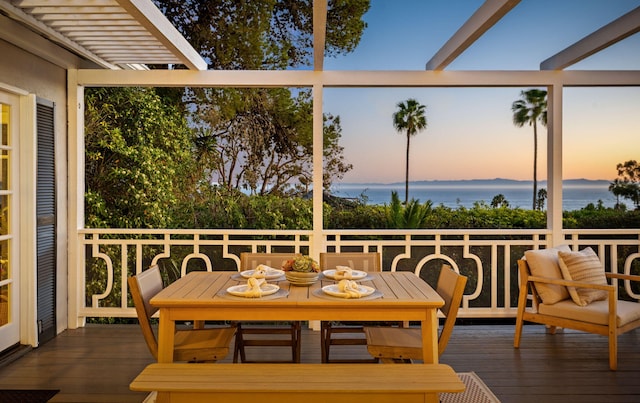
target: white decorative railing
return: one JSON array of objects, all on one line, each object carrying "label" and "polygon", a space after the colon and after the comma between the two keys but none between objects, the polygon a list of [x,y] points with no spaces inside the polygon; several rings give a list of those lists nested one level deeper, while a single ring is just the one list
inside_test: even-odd
[{"label": "white decorative railing", "polygon": [[[240,252],[295,252],[316,256],[320,251],[312,251],[314,232],[302,230],[203,230],[86,229],[78,231],[85,264],[79,283],[85,286],[78,295],[79,317],[135,317],[135,311],[128,304],[127,277],[159,262],[167,275],[167,280],[172,281],[192,270],[238,270]],[[549,230],[326,230],[321,233],[323,251],[379,251],[383,258],[383,271],[412,271],[433,285],[440,266],[445,262],[469,278],[458,316],[462,318],[510,318],[516,315],[518,287],[517,260],[527,250],[547,247],[550,237]],[[640,230],[567,230],[563,232],[566,243],[576,250],[589,246],[597,252],[608,271],[627,273],[632,272],[632,264],[636,275],[640,264]],[[627,294],[637,298],[629,284],[623,286]]]}]

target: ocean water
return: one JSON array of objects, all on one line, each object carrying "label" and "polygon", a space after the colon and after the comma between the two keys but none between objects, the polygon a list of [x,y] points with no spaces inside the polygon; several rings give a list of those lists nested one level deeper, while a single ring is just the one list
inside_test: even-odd
[{"label": "ocean water", "polygon": [[[462,207],[471,208],[475,202],[483,201],[489,206],[493,197],[499,194],[504,195],[511,208],[519,207],[525,209],[532,209],[533,184],[470,184],[466,182],[458,185],[454,184],[441,185],[435,184],[409,184],[409,199],[414,198],[422,202],[431,200],[434,206],[442,205],[452,208]],[[608,189],[608,182],[595,180],[593,184],[580,184],[564,185],[563,190],[563,211],[570,211],[582,209],[591,203],[596,206],[600,199],[605,207],[615,207],[616,199]],[[390,204],[392,191],[397,191],[401,201],[404,200],[405,189],[404,184],[334,184],[332,191],[334,195],[347,198],[359,198],[363,196],[367,198],[367,204]],[[547,187],[543,184],[538,183],[538,189]],[[627,207],[631,206],[626,200]],[[625,199],[620,201],[625,203]]]}]

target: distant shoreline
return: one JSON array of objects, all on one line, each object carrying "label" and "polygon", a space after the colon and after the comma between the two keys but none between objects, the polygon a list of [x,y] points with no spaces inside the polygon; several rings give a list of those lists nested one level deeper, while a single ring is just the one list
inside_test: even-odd
[{"label": "distant shoreline", "polygon": [[[414,181],[409,183],[409,198],[424,202],[428,200],[434,204],[454,208],[463,207],[470,208],[480,201],[489,205],[496,195],[502,195],[507,201],[510,207],[531,208],[533,185],[532,181],[503,179],[479,180],[448,180]],[[571,179],[563,181],[563,210],[568,211],[577,210],[585,207],[590,204],[597,205],[601,203],[605,207],[613,207],[616,203],[616,197],[609,191],[610,181],[604,180]],[[405,182],[396,182],[391,184],[381,183],[334,183],[331,189],[333,195],[349,199],[358,199],[365,200],[367,204],[385,205],[391,202],[391,192],[396,191],[402,199],[404,198]],[[538,181],[538,189],[547,189],[547,181]]]},{"label": "distant shoreline", "polygon": [[[410,181],[408,186],[417,185],[453,186],[470,185],[484,186],[495,185],[501,186],[518,185],[533,185],[533,180],[522,180],[498,178],[492,179],[471,179],[449,180],[426,180]],[[596,180],[588,179],[563,179],[563,185],[569,185],[586,186],[590,185],[599,186],[608,185],[614,180],[608,180],[600,179]],[[343,182],[335,183],[336,186],[355,186],[359,187],[366,186],[405,186],[405,181],[400,182]],[[548,180],[538,180],[538,185],[546,186]]]}]

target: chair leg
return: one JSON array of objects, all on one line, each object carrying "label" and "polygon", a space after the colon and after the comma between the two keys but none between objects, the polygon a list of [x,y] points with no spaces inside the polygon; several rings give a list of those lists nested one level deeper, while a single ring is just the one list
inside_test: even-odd
[{"label": "chair leg", "polygon": [[296,363],[300,363],[301,359],[301,343],[302,339],[301,328],[301,322],[298,321],[294,323],[295,331],[295,342],[294,344],[296,349],[295,354],[293,361]]},{"label": "chair leg", "polygon": [[519,313],[516,320],[515,334],[514,341],[514,346],[515,348],[519,348],[522,334],[523,321],[522,317]]},{"label": "chair leg", "polygon": [[241,324],[237,322],[236,327],[236,333],[235,342],[234,348],[233,363],[238,363],[238,359],[240,359],[240,362],[245,362],[246,360],[244,342],[242,334]]},{"label": "chair leg", "polygon": [[527,286],[526,282],[521,282],[518,303],[516,323],[514,342],[514,348],[519,348],[522,334],[522,330],[524,319],[523,319],[526,308],[527,302]]},{"label": "chair leg", "polygon": [[609,339],[609,360],[610,370],[615,371],[617,370],[617,334],[616,330],[609,329]]},{"label": "chair leg", "polygon": [[327,334],[329,326],[329,322],[323,322],[325,321],[321,322],[321,335],[320,333],[321,339],[321,362],[323,363],[327,363],[328,361],[328,345],[327,347],[328,334]]}]

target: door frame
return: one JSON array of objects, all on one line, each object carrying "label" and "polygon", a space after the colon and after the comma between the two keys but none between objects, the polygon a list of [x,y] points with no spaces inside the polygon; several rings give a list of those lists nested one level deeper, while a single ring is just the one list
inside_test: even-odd
[{"label": "door frame", "polygon": [[38,347],[37,313],[36,266],[36,230],[35,207],[37,138],[36,133],[36,96],[18,88],[0,82],[0,91],[11,103],[13,114],[12,143],[13,157],[11,163],[12,198],[11,203],[10,226],[13,236],[10,250],[13,268],[18,270],[13,272],[15,286],[12,295],[12,317],[16,327],[12,332],[17,332],[17,341],[14,333],[10,333],[11,339],[0,345],[0,351],[16,343]]}]

